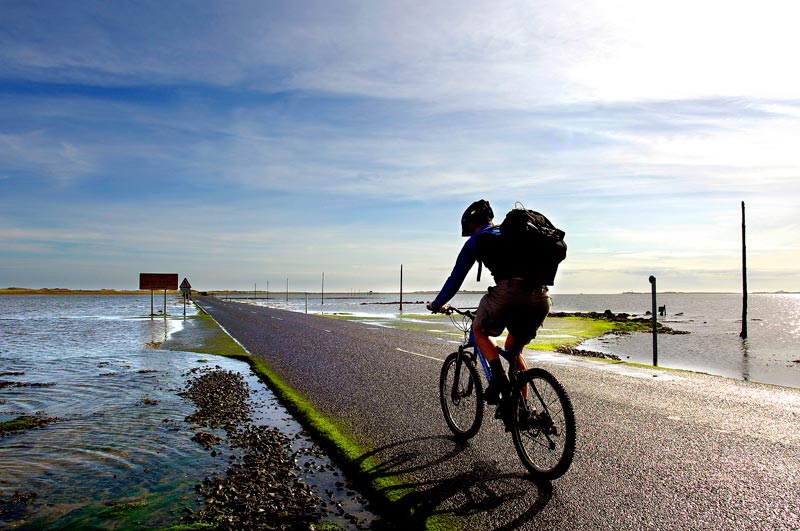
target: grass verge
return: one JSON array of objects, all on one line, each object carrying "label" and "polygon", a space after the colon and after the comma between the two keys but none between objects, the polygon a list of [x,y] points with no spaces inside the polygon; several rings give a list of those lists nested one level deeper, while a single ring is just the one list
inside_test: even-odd
[{"label": "grass verge", "polygon": [[[307,398],[293,388],[271,368],[267,362],[250,354],[245,348],[228,334],[210,315],[201,309],[192,319],[192,331],[188,334],[178,334],[163,344],[161,348],[225,356],[247,362],[255,374],[266,383],[297,421],[314,436],[315,440],[344,468],[355,475],[364,483],[364,488],[372,494],[371,498],[388,513],[396,515],[401,499],[415,489],[403,486],[402,478],[380,476],[381,464],[335,420],[319,412]],[[400,518],[409,520],[412,524],[408,529],[424,529],[428,531],[459,531],[465,528],[458,519],[448,515],[397,514]]]}]

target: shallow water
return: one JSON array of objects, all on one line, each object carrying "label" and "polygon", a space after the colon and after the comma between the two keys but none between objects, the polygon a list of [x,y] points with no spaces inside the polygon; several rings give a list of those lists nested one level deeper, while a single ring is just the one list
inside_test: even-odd
[{"label": "shallow water", "polygon": [[[194,405],[176,394],[185,387],[188,370],[209,365],[244,373],[255,401],[253,417],[257,423],[275,425],[295,440],[295,450],[314,445],[245,363],[216,356],[186,352],[158,350],[159,345],[184,328],[183,307],[177,300],[168,300],[168,317],[150,317],[150,297],[125,296],[0,297],[0,382],[0,422],[24,415],[39,416],[54,420],[43,427],[0,437],[0,500],[8,501],[15,493],[33,492],[37,494],[28,507],[20,505],[0,516],[0,524],[36,528],[128,528],[136,522],[145,529],[177,524],[182,507],[197,508],[198,500],[193,487],[214,473],[224,475],[228,452],[220,450],[216,457],[192,440],[196,426],[184,419],[194,411]],[[308,482],[323,491],[344,477],[324,456],[306,456],[299,465],[312,473]],[[328,519],[355,530],[354,520],[369,521],[373,517],[359,501],[335,492],[328,499],[339,497],[345,509]],[[131,502],[144,506],[118,515],[112,505]],[[197,311],[192,307],[186,308],[190,318]],[[303,467],[306,460],[314,460],[313,466]]]},{"label": "shallow water", "polygon": [[[657,306],[666,306],[666,316],[658,318],[659,322],[678,330],[691,332],[685,335],[658,335],[658,366],[690,370],[752,381],[800,388],[800,294],[750,294],[748,298],[748,340],[743,340],[738,336],[742,330],[742,297],[738,294],[712,293],[659,293],[657,297]],[[250,299],[245,302],[313,313],[347,313],[365,319],[380,318],[385,322],[399,316],[399,294],[335,295],[326,296],[323,305],[319,294],[310,295],[307,302],[304,296],[282,297],[274,293],[271,299]],[[599,294],[563,294],[553,293],[553,312],[603,312],[607,310],[642,317],[652,308],[651,293]],[[591,340],[582,345],[585,349],[614,354],[627,361],[649,364],[653,361],[652,335],[647,332]],[[434,299],[435,293],[413,293],[404,295],[403,316],[427,313],[423,305],[415,302]],[[476,308],[483,294],[462,293],[453,298],[452,305],[464,308]],[[543,335],[550,333],[545,320]]]}]

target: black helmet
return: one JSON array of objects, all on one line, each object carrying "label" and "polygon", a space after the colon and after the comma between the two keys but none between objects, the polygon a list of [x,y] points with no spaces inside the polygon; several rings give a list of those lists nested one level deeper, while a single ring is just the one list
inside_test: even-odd
[{"label": "black helmet", "polygon": [[493,218],[493,211],[488,201],[484,200],[480,200],[472,203],[465,211],[461,218],[462,236],[465,237],[471,236],[470,225],[483,225],[489,223]]}]

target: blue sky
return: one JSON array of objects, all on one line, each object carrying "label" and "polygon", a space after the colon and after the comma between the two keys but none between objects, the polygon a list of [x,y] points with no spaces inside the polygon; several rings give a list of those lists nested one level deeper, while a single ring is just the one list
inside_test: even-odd
[{"label": "blue sky", "polygon": [[[499,217],[518,201],[545,214],[568,234],[569,255],[558,274],[556,293],[649,291],[648,275],[657,275],[662,290],[735,291],[741,288],[740,201],[747,204],[749,286],[754,290],[800,290],[800,148],[800,75],[796,67],[800,5],[791,1],[441,1],[365,2],[333,1],[119,2],[0,1],[0,287],[136,288],[139,272],[178,272],[199,289],[278,289],[319,290],[323,271],[326,290],[397,290],[400,264],[404,264],[406,290],[439,289],[461,245],[459,218],[466,205],[477,198],[489,199]],[[486,288],[488,276],[477,285],[472,274],[465,288]]]}]

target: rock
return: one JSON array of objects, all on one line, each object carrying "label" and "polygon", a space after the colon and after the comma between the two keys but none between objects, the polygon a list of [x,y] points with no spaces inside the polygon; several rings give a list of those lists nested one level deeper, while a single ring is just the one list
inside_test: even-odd
[{"label": "rock", "polygon": [[[253,425],[248,404],[250,390],[241,374],[217,369],[193,371],[202,373],[190,381],[182,395],[191,400],[198,406],[198,411],[186,419],[202,426],[224,429],[229,443],[237,454],[231,456],[229,466],[224,477],[207,478],[194,489],[206,499],[206,507],[182,517],[183,523],[217,522],[219,529],[307,529],[322,517],[317,508],[323,505],[302,482],[294,471],[296,464],[295,456],[290,452],[291,440],[277,429]],[[208,449],[223,439],[202,430],[192,438]]]}]

